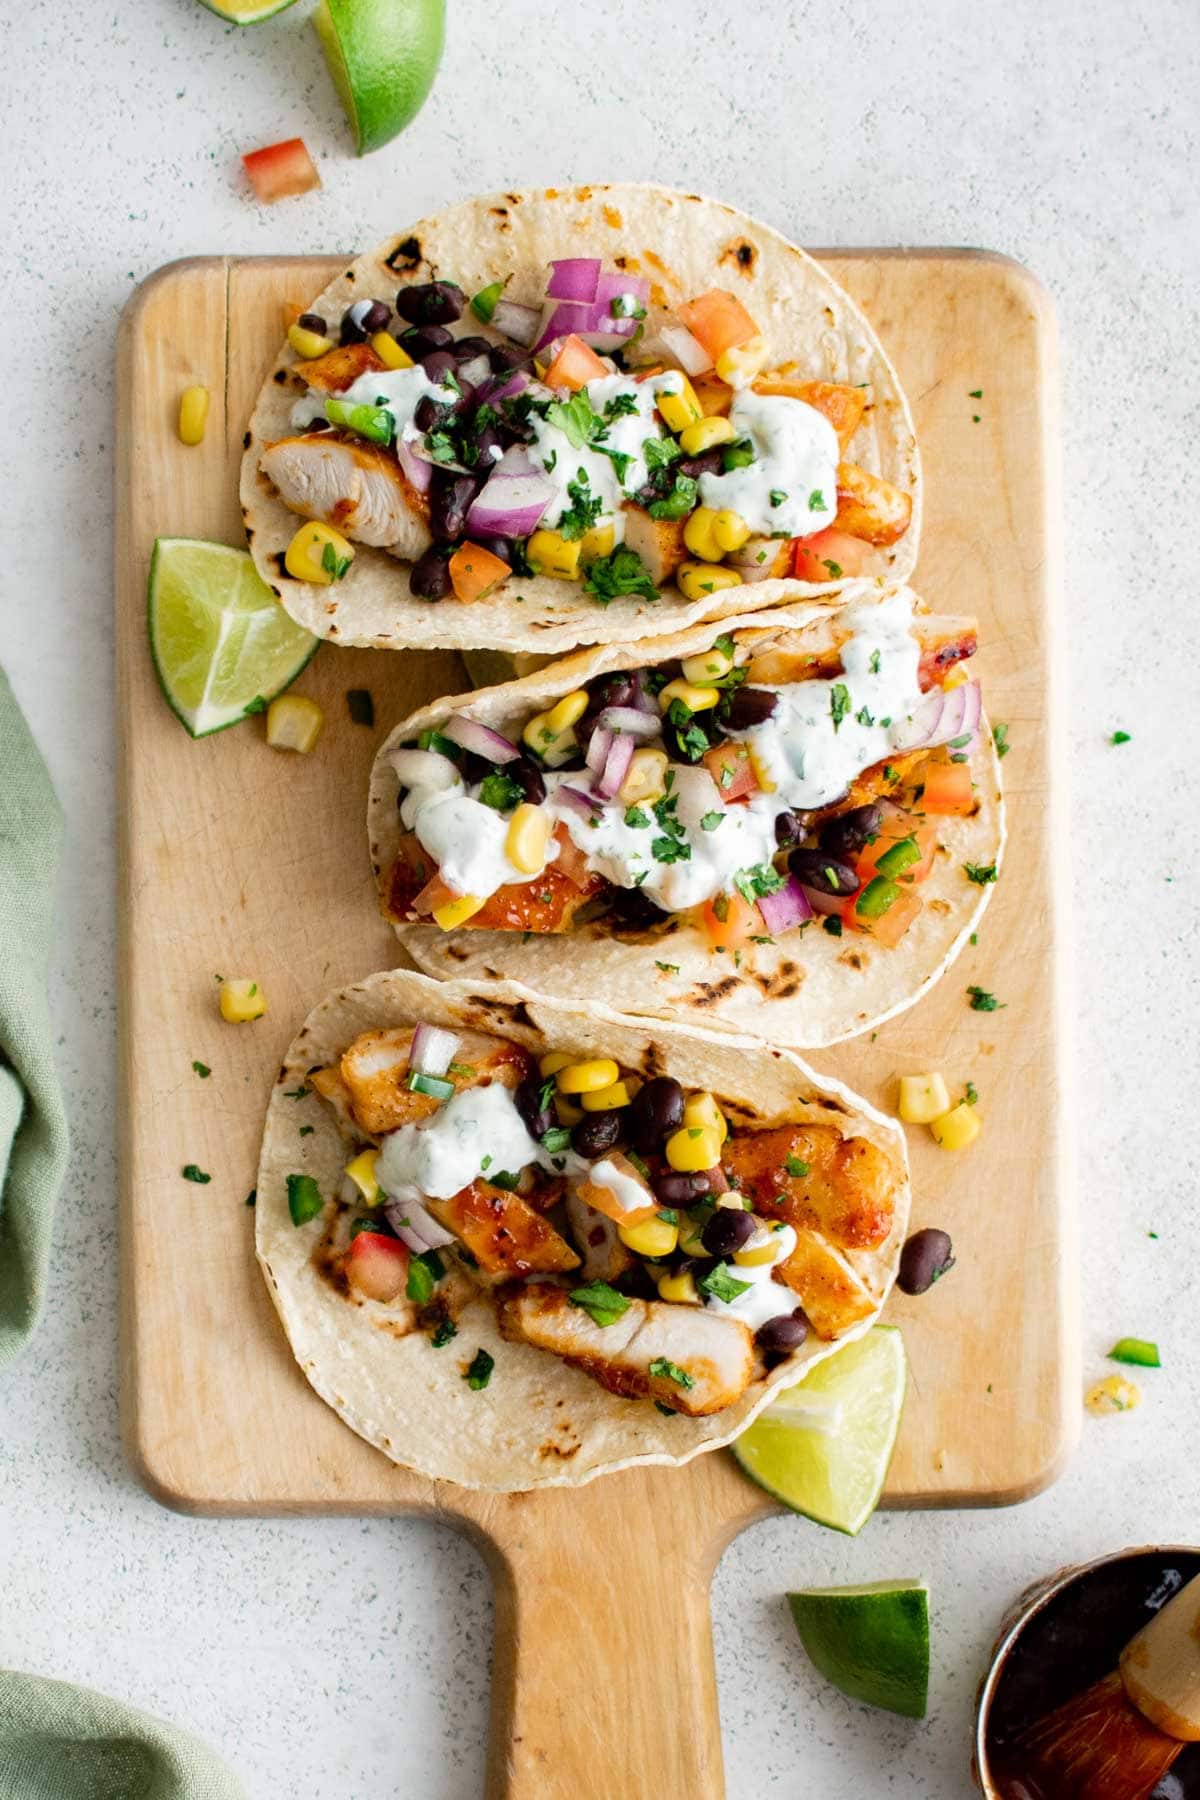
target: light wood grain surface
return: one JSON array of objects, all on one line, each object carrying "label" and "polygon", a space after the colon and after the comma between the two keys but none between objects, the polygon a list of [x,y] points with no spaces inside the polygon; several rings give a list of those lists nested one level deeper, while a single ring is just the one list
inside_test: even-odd
[{"label": "light wood grain surface", "polygon": [[[302,259],[176,263],[144,284],[124,316],[119,350],[117,610],[122,772],[123,1392],[128,1451],[149,1489],[168,1504],[203,1512],[434,1512],[459,1522],[485,1545],[497,1571],[499,1603],[490,1794],[524,1800],[560,1800],[612,1791],[714,1800],[723,1792],[707,1597],[710,1572],[729,1538],[772,1505],[720,1452],[678,1470],[634,1471],[570,1492],[491,1498],[413,1478],[353,1435],[314,1395],[293,1362],[253,1260],[252,1187],[263,1107],[284,1048],[315,997],[396,960],[395,940],[375,915],[364,828],[365,783],[376,737],[406,711],[466,682],[454,653],[321,651],[297,686],[324,706],[329,724],[316,754],[303,759],[270,752],[257,721],[193,744],[160,700],[144,639],[145,576],[156,534],[243,540],[235,487],[245,421],[284,326],[284,307],[318,291],[338,264]],[[912,1132],[916,1222],[951,1230],[959,1266],[923,1301],[894,1297],[886,1316],[903,1327],[911,1365],[910,1395],[884,1504],[903,1506],[997,1505],[1036,1493],[1064,1464],[1078,1429],[1077,1302],[1056,891],[1062,892],[1055,780],[1064,765],[1049,703],[1059,578],[1056,357],[1053,324],[1042,290],[1016,265],[980,253],[862,253],[824,257],[873,320],[909,388],[925,457],[929,507],[916,584],[938,610],[977,613],[990,716],[1008,722],[1013,751],[1004,764],[1012,830],[1005,877],[972,948],[929,999],[876,1034],[813,1059],[887,1107],[898,1071],[940,1067],[951,1083],[976,1082],[985,1132],[966,1156],[941,1154],[922,1130]],[[254,1027],[224,1027],[216,1012],[216,975],[253,975],[266,989],[271,1012]],[[180,389],[198,381],[213,391],[208,437],[198,450],[180,446],[172,428]],[[353,687],[372,691],[379,731],[352,724],[344,696]],[[1003,1011],[971,1012],[964,990],[973,982],[997,992]],[[192,1161],[213,1174],[207,1187],[181,1180]]]}]

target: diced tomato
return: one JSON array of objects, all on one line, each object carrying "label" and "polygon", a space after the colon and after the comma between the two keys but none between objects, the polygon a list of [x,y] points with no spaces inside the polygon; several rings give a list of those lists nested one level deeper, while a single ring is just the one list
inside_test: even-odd
[{"label": "diced tomato", "polygon": [[714,362],[728,349],[744,344],[758,335],[759,328],[737,298],[726,290],[714,288],[675,308],[677,315],[702,345]]},{"label": "diced tomato", "polygon": [[909,928],[922,909],[921,899],[915,893],[902,889],[887,910],[875,918],[862,918],[856,910],[865,889],[859,894],[848,899],[841,910],[841,916],[846,927],[869,936],[876,942],[890,948],[894,946]]},{"label": "diced tomato", "polygon": [[461,546],[449,560],[449,574],[455,597],[466,604],[484,598],[511,573],[510,565],[484,547],[468,541]]},{"label": "diced tomato", "polygon": [[581,389],[590,381],[606,377],[610,371],[595,352],[578,335],[572,334],[564,339],[556,355],[548,367],[544,379],[548,387],[566,387],[574,391]]},{"label": "diced tomato", "polygon": [[843,450],[861,422],[866,403],[866,390],[855,386],[817,381],[795,381],[764,375],[752,383],[754,391],[761,394],[783,396],[799,400],[822,414],[834,428]]},{"label": "diced tomato", "polygon": [[243,155],[242,160],[256,196],[262,203],[271,204],[282,198],[300,194],[321,185],[319,175],[303,140],[297,137]]},{"label": "diced tomato", "polygon": [[752,935],[765,934],[765,925],[757,906],[747,901],[737,892],[716,894],[702,909],[702,919],[712,949],[739,949]]},{"label": "diced tomato", "polygon": [[342,1257],[342,1267],[349,1286],[364,1297],[386,1303],[395,1300],[406,1287],[411,1254],[406,1245],[399,1240],[382,1233],[362,1231],[352,1239]]},{"label": "diced tomato", "polygon": [[586,889],[593,884],[594,878],[587,866],[587,853],[576,845],[564,823],[560,823],[556,828],[554,835],[559,848],[559,853],[552,866],[580,889]]},{"label": "diced tomato", "polygon": [[810,536],[794,540],[794,574],[796,579],[812,582],[824,582],[857,576],[866,573],[871,554],[869,545],[832,527]]},{"label": "diced tomato", "polygon": [[727,740],[705,752],[701,760],[713,778],[723,801],[728,802],[740,799],[758,790],[759,786],[749,746],[742,742]]},{"label": "diced tomato", "polygon": [[633,1163],[619,1150],[606,1158],[626,1179],[645,1192],[646,1198],[644,1206],[623,1207],[617,1195],[589,1177],[579,1185],[578,1194],[585,1203],[621,1225],[634,1226],[654,1217],[660,1208],[660,1204],[647,1182]]},{"label": "diced tomato", "polygon": [[973,792],[970,767],[968,763],[939,762],[930,761],[924,767],[924,790],[920,805],[927,814],[968,816],[974,812],[976,804]]},{"label": "diced tomato", "polygon": [[904,887],[923,882],[929,875],[937,839],[937,827],[928,820],[918,819],[895,808],[890,808],[885,814],[884,822],[874,840],[862,849],[855,860],[855,869],[863,886],[873,878],[880,860],[900,842],[913,838],[921,860],[911,864],[896,877]]}]

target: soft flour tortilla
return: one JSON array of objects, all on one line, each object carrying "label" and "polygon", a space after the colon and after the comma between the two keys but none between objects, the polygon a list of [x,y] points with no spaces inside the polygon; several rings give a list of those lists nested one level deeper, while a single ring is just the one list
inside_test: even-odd
[{"label": "soft flour tortilla", "polygon": [[[795,1056],[748,1039],[629,1019],[596,1004],[585,1012],[508,983],[481,992],[466,983],[436,983],[410,971],[379,974],[326,998],[309,1016],[285,1057],[268,1107],[257,1189],[257,1256],[297,1360],[315,1389],[351,1427],[394,1461],[436,1479],[497,1491],[581,1485],[599,1475],[641,1463],[681,1464],[738,1436],[780,1385],[790,1385],[816,1363],[869,1329],[893,1282],[904,1238],[911,1199],[903,1131],[836,1081],[816,1075]],[[368,1029],[420,1023],[500,1034],[540,1052],[552,1046],[582,1058],[603,1053],[647,1074],[671,1074],[688,1087],[713,1090],[732,1119],[748,1124],[838,1123],[847,1136],[864,1136],[894,1151],[904,1175],[890,1237],[876,1252],[842,1252],[877,1301],[877,1311],[832,1344],[813,1337],[726,1411],[705,1418],[665,1417],[648,1402],[619,1399],[551,1354],[500,1337],[491,1303],[477,1298],[459,1315],[457,1338],[439,1350],[421,1333],[395,1337],[387,1307],[349,1299],[319,1273],[313,1258],[335,1209],[347,1148],[330,1109],[315,1092],[298,1101],[288,1096],[313,1068],[333,1062],[356,1035]],[[285,1179],[291,1173],[311,1174],[326,1198],[325,1216],[297,1229],[290,1220]],[[496,1358],[490,1386],[476,1393],[462,1375],[480,1346]]]},{"label": "soft flour tortilla", "polygon": [[[668,307],[718,284],[742,299],[771,346],[773,364],[797,378],[870,385],[871,403],[846,456],[912,495],[912,523],[899,543],[883,552],[890,581],[904,581],[915,567],[921,526],[922,486],[914,426],[894,369],[861,312],[818,264],[772,229],[716,202],[645,183],[484,196],[466,201],[404,230],[355,262],[311,302],[311,310],[334,323],[357,297],[392,299],[400,286],[440,278],[456,281],[468,295],[511,273],[507,296],[521,302],[540,303],[551,258],[590,254],[648,276],[653,284],[645,343],[651,351]],[[575,583],[514,576],[496,598],[466,606],[452,598],[435,603],[411,596],[407,563],[360,545],[348,576],[332,588],[297,582],[285,574],[282,557],[299,524],[258,468],[264,446],[291,433],[291,408],[305,390],[302,363],[285,343],[261,391],[245,440],[240,490],[248,542],[259,572],[296,621],[319,636],[347,645],[496,648],[559,655],[583,643],[626,641],[740,609],[728,590],[690,603],[672,585],[656,603],[632,597],[601,607]],[[837,587],[773,580],[754,586],[756,608]],[[505,341],[470,316],[469,332]]]},{"label": "soft flour tortilla", "polygon": [[[921,891],[923,910],[895,948],[876,947],[865,933],[828,934],[816,921],[769,944],[747,943],[739,963],[710,949],[702,929],[682,915],[651,931],[615,934],[602,919],[554,936],[464,929],[449,934],[432,925],[396,925],[406,952],[429,974],[486,984],[512,977],[549,994],[613,1001],[630,1012],[755,1033],[772,1042],[815,1050],[867,1031],[911,1005],[938,980],[975,929],[994,886],[970,883],[962,865],[1000,863],[1006,836],[1000,770],[986,719],[970,761],[979,804],[972,817],[939,819],[940,853]],[[462,712],[505,733],[516,733],[530,715],[606,671],[660,663],[709,649],[715,630],[711,624],[675,636],[582,652],[506,685],[436,701],[397,726],[380,748],[372,773],[368,819],[371,860],[382,889],[403,831],[396,804],[400,788],[388,752],[428,727],[440,727],[452,712]],[[802,605],[727,619],[720,627],[760,651],[777,645],[804,648],[803,628],[824,616],[822,609]]]}]

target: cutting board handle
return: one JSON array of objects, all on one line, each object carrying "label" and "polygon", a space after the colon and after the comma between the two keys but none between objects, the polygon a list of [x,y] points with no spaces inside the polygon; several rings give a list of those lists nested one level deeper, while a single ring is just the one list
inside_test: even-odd
[{"label": "cutting board handle", "polygon": [[489,1545],[497,1583],[497,1636],[493,1678],[488,1800],[656,1800],[723,1800],[724,1787],[708,1595],[715,1552],[680,1507],[681,1491],[659,1481],[638,1488],[635,1507],[623,1507],[599,1493],[604,1481],[582,1490],[513,1497],[503,1533]]}]

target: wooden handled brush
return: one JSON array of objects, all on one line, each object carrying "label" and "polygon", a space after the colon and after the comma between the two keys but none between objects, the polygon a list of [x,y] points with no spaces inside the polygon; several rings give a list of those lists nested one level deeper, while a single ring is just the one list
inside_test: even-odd
[{"label": "wooden handled brush", "polygon": [[1127,1644],[1117,1669],[1019,1734],[1014,1760],[1033,1800],[1145,1800],[1188,1742],[1200,1741],[1200,1579],[1197,1575]]}]

